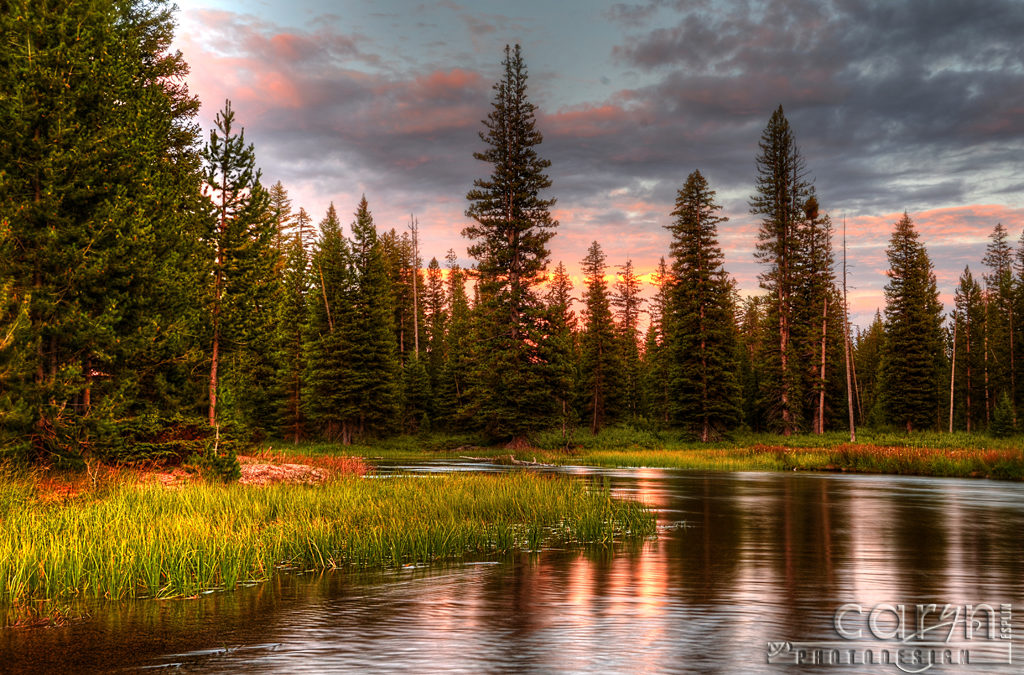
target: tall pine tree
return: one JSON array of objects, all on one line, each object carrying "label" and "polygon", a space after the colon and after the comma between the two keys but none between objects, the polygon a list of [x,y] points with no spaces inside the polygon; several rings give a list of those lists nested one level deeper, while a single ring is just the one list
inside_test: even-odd
[{"label": "tall pine tree", "polygon": [[400,408],[401,374],[396,341],[392,320],[392,284],[389,278],[383,247],[378,238],[376,229],[364,195],[357,209],[352,227],[352,248],[356,288],[353,322],[344,327],[352,332],[353,354],[353,387],[358,393],[359,433],[375,435],[396,431]]},{"label": "tall pine tree", "polygon": [[939,381],[943,348],[941,305],[931,261],[909,216],[905,214],[896,224],[887,249],[889,281],[885,288],[885,339],[882,357],[881,395],[887,420],[908,430],[937,427],[939,419]]},{"label": "tall pine tree", "polygon": [[354,332],[357,286],[352,264],[352,252],[342,230],[336,210],[332,202],[320,224],[320,238],[311,257],[311,283],[307,295],[308,317],[304,342],[305,358],[305,374],[303,382],[303,408],[310,423],[322,437],[350,444],[358,430],[359,420],[357,379],[354,372],[355,353]]},{"label": "tall pine tree", "polygon": [[634,270],[632,259],[627,259],[626,263],[622,266],[611,297],[611,303],[614,308],[620,334],[623,375],[623,388],[622,401],[625,416],[632,420],[638,419],[641,411],[641,382],[640,333],[639,324],[644,300],[641,294],[641,282]]},{"label": "tall pine tree", "polygon": [[488,147],[473,156],[491,167],[490,177],[476,180],[466,197],[471,204],[465,214],[475,222],[463,229],[463,235],[473,241],[467,250],[477,263],[482,350],[476,373],[474,394],[476,415],[490,436],[497,439],[518,439],[551,423],[557,415],[555,399],[545,386],[548,365],[540,351],[544,334],[543,307],[535,291],[550,256],[547,246],[557,224],[549,212],[555,201],[540,195],[552,185],[545,171],[551,163],[539,156],[536,149],[543,137],[535,125],[536,106],[526,96],[527,71],[518,45],[506,48],[502,77],[494,86],[492,108],[479,135]]},{"label": "tall pine tree", "polygon": [[581,358],[582,402],[584,406],[584,417],[594,434],[620,416],[623,377],[622,368],[621,341],[612,317],[605,274],[606,270],[606,257],[598,242],[593,241],[582,264],[586,287],[584,298],[584,324],[581,336]]},{"label": "tall pine tree", "polygon": [[[233,373],[238,380],[235,394],[249,397],[260,383],[251,377],[255,367],[263,376],[266,355],[270,350],[269,337],[277,284],[276,270],[278,258],[272,249],[276,230],[268,193],[260,183],[261,171],[256,167],[254,147],[245,142],[244,129],[235,132],[235,116],[229,100],[218,114],[204,150],[206,191],[214,225],[209,237],[213,268],[210,311],[212,330],[211,359],[208,396],[210,426],[217,426],[218,395],[221,385],[221,365],[226,356],[235,356]],[[257,417],[265,419],[271,416],[262,409]]]},{"label": "tall pine tree", "polygon": [[145,411],[162,416],[165,409],[189,411],[192,397],[189,375],[202,355],[190,338],[199,327],[200,288],[206,270],[197,243],[202,227],[195,117],[199,105],[181,82],[188,69],[180,54],[169,50],[174,30],[170,7],[163,2],[99,1],[85,3],[9,2],[0,13],[0,247],[0,286],[6,301],[0,309],[0,343],[15,335],[6,364],[10,371],[3,389],[13,404],[0,406],[0,433],[19,450],[45,456],[74,454],[104,444],[99,432]]},{"label": "tall pine tree", "polygon": [[768,267],[760,276],[760,282],[773,298],[768,313],[777,331],[775,343],[767,353],[771,366],[770,396],[772,409],[776,410],[783,434],[788,436],[801,426],[801,363],[792,343],[797,299],[795,295],[801,254],[801,239],[802,209],[809,196],[810,184],[803,159],[797,148],[794,136],[781,106],[773,113],[761,137],[757,159],[756,193],[750,200],[751,213],[762,216],[755,257]]},{"label": "tall pine tree", "polygon": [[668,228],[672,234],[671,252],[673,281],[669,298],[669,364],[670,407],[673,422],[699,435],[700,440],[706,443],[740,422],[740,390],[736,378],[737,371],[734,318],[731,283],[724,268],[722,251],[718,244],[717,225],[728,220],[718,214],[721,208],[714,200],[715,194],[700,171],[693,171],[679,191],[672,214],[676,219]]}]

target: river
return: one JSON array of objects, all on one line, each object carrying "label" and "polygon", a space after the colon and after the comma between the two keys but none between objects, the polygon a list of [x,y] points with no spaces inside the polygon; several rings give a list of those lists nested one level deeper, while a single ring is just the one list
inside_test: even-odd
[{"label": "river", "polygon": [[[1024,657],[1008,650],[1022,633],[1016,614],[1024,609],[1024,484],[975,480],[790,473],[700,473],[653,469],[609,470],[569,467],[557,472],[608,477],[616,493],[644,501],[658,511],[658,538],[608,549],[550,550],[501,560],[366,573],[280,574],[267,583],[192,599],[99,604],[87,618],[59,628],[2,631],[0,672],[132,672],[152,669],[212,673],[286,673],[394,670],[488,672],[526,671],[760,673],[823,672],[1024,672]],[[422,464],[384,467],[376,481],[393,471],[494,470],[498,467],[458,464]],[[920,604],[937,606],[923,616],[924,648],[916,633]],[[964,621],[968,610],[985,617],[991,605],[995,621]],[[860,665],[865,658],[892,660],[890,665]],[[933,658],[955,662],[925,668]]]}]

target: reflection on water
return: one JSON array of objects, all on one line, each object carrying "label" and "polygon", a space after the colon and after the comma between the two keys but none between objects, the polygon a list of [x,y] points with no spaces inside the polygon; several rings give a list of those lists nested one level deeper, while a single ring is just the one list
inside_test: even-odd
[{"label": "reflection on water", "polygon": [[[768,641],[837,640],[831,619],[837,607],[851,601],[869,608],[879,603],[1013,604],[1024,612],[1024,560],[1020,534],[1024,529],[1024,485],[984,481],[793,474],[699,474],[647,469],[566,471],[605,475],[619,494],[641,499],[658,510],[662,531],[657,540],[605,550],[549,551],[494,563],[445,566],[378,573],[282,575],[267,584],[192,600],[142,601],[95,609],[91,618],[60,629],[0,632],[1,670],[80,672],[172,667],[192,672],[315,672],[348,670],[479,671],[536,670],[544,671],[829,672],[765,663]],[[947,666],[929,672],[956,672]]]}]

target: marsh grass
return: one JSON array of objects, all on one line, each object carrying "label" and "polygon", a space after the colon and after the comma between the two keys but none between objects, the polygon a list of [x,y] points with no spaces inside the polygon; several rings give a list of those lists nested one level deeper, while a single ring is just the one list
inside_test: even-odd
[{"label": "marsh grass", "polygon": [[548,462],[565,464],[576,463],[608,467],[652,467],[720,471],[827,471],[948,477],[979,477],[1003,480],[1024,480],[1024,454],[1018,449],[937,448],[906,445],[900,446],[885,446],[843,443],[825,447],[809,447],[755,444],[747,447],[658,450],[633,449],[588,451],[573,455],[550,453],[544,456]]},{"label": "marsh grass", "polygon": [[398,566],[471,556],[491,555],[561,543],[606,544],[621,536],[647,536],[655,531],[654,515],[641,504],[612,498],[608,486],[523,472],[504,475],[450,475],[364,479],[346,476],[318,486],[276,485],[254,488],[235,485],[192,484],[172,491],[154,484],[121,484],[97,494],[83,493],[64,503],[45,503],[31,497],[31,488],[12,480],[0,487],[0,598],[10,604],[34,598],[184,596],[211,589],[230,589],[243,582],[267,579],[277,568],[326,569],[351,565],[369,567]]}]

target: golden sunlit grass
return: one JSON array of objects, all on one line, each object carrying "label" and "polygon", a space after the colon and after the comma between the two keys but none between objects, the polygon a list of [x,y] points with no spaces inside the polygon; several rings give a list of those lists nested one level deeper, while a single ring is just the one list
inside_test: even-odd
[{"label": "golden sunlit grass", "polygon": [[539,548],[544,542],[606,544],[619,536],[646,536],[654,531],[654,516],[643,505],[611,498],[609,489],[566,478],[517,473],[506,475],[445,475],[430,477],[357,478],[347,473],[317,485],[275,484],[255,487],[194,482],[172,490],[153,482],[114,482],[55,501],[42,498],[29,478],[8,475],[0,484],[0,599],[12,603],[32,598],[167,596],[191,595],[206,589],[230,589],[243,582],[267,579],[278,567],[316,568],[392,566]]}]

